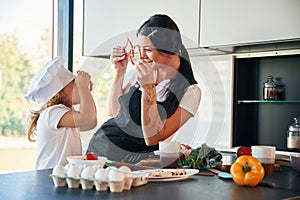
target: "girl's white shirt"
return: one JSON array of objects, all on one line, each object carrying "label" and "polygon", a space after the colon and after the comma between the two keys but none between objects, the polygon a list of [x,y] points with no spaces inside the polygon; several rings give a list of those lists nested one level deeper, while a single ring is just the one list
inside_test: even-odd
[{"label": "girl's white shirt", "polygon": [[37,150],[36,169],[43,169],[52,168],[56,165],[60,164],[62,165],[66,165],[68,156],[82,155],[82,145],[80,137],[80,132],[79,128],[62,127],[56,128],[62,116],[71,109],[61,104],[59,105],[55,105],[47,108],[41,112],[39,118],[37,122],[37,135],[36,142]]},{"label": "girl's white shirt", "polygon": [[[201,93],[200,89],[197,84],[193,84],[188,87],[185,93],[180,102],[179,106],[192,114],[192,116],[195,116],[199,106],[201,97]],[[168,79],[169,80],[164,80],[159,83],[156,87],[156,91],[157,101],[160,102],[164,102],[167,97],[167,92],[166,92],[170,84],[170,80]],[[136,70],[133,69],[128,72],[125,77],[123,83],[123,87],[121,88],[125,89],[128,85],[134,85],[137,81],[137,74]],[[153,70],[154,79],[156,80],[157,76],[157,70]],[[142,90],[142,88],[139,89]]]}]

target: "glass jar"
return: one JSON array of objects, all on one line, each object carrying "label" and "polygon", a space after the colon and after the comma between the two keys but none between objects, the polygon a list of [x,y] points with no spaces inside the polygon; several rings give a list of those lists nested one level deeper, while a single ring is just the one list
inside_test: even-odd
[{"label": "glass jar", "polygon": [[277,100],[281,100],[281,101],[285,100],[285,84],[283,82],[281,77],[276,77],[275,80],[276,84],[277,96]]},{"label": "glass jar", "polygon": [[293,124],[289,126],[287,134],[287,148],[292,149],[300,149],[300,127],[299,120],[298,118],[294,118],[294,122]]},{"label": "glass jar", "polygon": [[273,76],[269,76],[268,75],[267,80],[264,84],[263,93],[263,99],[266,100],[277,100],[277,94],[276,83],[273,79]]}]

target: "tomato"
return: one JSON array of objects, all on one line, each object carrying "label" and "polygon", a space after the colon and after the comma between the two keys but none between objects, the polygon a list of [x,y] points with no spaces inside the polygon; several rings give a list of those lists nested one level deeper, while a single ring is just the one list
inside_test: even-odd
[{"label": "tomato", "polygon": [[250,147],[242,146],[238,148],[237,153],[237,157],[239,157],[243,155],[250,155],[251,156],[252,155],[252,151]]},{"label": "tomato", "polygon": [[186,156],[185,155],[184,153],[180,152],[179,160],[184,160]]},{"label": "tomato", "polygon": [[265,173],[264,169],[259,160],[254,157],[248,155],[244,155],[237,158],[237,159],[232,165],[230,169],[230,173],[235,183],[241,186],[251,186],[253,187],[257,185],[264,177]]},{"label": "tomato", "polygon": [[180,147],[181,149],[185,149],[188,150],[192,149],[192,147],[186,144],[181,144]]},{"label": "tomato", "polygon": [[96,154],[92,152],[89,152],[84,155],[84,160],[98,160],[98,158],[97,154]]},{"label": "tomato", "polygon": [[183,160],[187,157],[188,156],[189,156],[192,150],[192,147],[188,145],[184,144],[181,144],[180,147],[180,158],[178,159]]}]

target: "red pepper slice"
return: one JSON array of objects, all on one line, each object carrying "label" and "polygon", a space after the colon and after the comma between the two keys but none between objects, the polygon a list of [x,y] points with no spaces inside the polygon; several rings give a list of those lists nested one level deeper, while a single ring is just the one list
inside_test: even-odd
[{"label": "red pepper slice", "polygon": [[132,64],[133,66],[134,64],[134,63],[133,59],[135,54],[134,49],[137,48],[138,48],[139,57],[141,58],[142,57],[140,49],[138,45],[133,46],[133,45],[129,38],[127,38],[126,45],[124,47],[125,50],[128,45],[130,46],[130,49],[128,53],[127,54],[127,55],[129,58]]}]

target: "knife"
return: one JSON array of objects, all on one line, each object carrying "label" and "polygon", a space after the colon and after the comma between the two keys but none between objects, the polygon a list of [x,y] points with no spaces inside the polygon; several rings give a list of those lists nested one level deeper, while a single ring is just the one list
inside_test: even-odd
[{"label": "knife", "polygon": [[232,179],[232,177],[230,173],[224,172],[221,171],[213,168],[208,168],[208,170],[215,174],[217,174],[218,177],[226,179]]},{"label": "knife", "polygon": [[145,169],[157,169],[157,168],[144,165],[139,165],[123,162],[115,161],[107,160],[106,162],[106,166],[113,166],[118,167],[118,168],[122,166],[126,166],[132,169],[136,168]]}]

